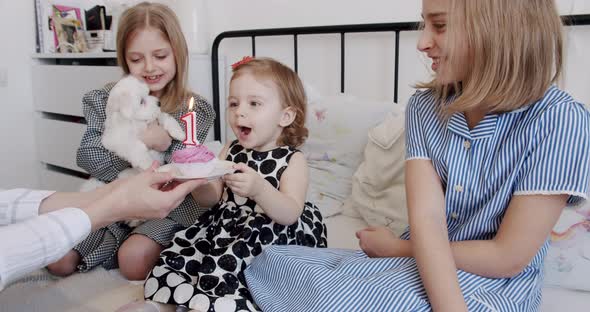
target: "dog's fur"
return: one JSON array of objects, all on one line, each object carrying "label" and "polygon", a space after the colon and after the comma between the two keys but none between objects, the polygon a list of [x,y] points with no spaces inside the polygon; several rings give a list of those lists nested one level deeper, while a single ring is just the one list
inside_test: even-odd
[{"label": "dog's fur", "polygon": [[167,130],[171,137],[182,142],[185,138],[185,133],[176,120],[168,114],[161,112],[158,105],[158,99],[149,95],[148,86],[133,76],[127,76],[119,81],[110,92],[106,108],[106,118],[104,132],[102,138],[103,146],[129,162],[133,168],[144,170],[148,169],[154,160],[163,162],[163,153],[151,150],[140,140],[140,135],[147,127],[149,123],[157,120],[162,127]]},{"label": "dog's fur", "polygon": [[[106,118],[102,139],[102,143],[104,147],[130,163],[132,167],[121,172],[118,177],[120,178],[137,174],[141,170],[149,169],[154,160],[163,163],[163,153],[150,149],[141,141],[140,136],[151,122],[156,121],[175,139],[181,141],[185,139],[184,131],[176,120],[168,114],[160,111],[157,98],[149,95],[148,85],[130,75],[120,80],[111,90],[109,96],[106,107]],[[88,191],[103,185],[98,179],[92,178],[82,185],[81,191]]]}]

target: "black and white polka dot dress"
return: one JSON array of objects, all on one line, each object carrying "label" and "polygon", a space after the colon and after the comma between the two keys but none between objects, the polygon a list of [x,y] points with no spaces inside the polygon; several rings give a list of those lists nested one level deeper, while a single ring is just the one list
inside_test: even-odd
[{"label": "black and white polka dot dress", "polygon": [[[177,232],[173,240],[173,245],[162,252],[159,261],[146,280],[145,285],[145,298],[163,303],[180,305],[201,311],[223,311],[258,310],[247,288],[243,272],[249,263],[269,245],[299,245],[313,247],[326,247],[326,228],[319,210],[312,203],[306,203],[302,214],[297,222],[289,226],[279,224],[270,219],[253,200],[236,195],[226,186],[221,201],[202,215],[196,223],[185,230]],[[281,176],[287,167],[291,157],[297,150],[290,147],[280,147],[264,153],[245,149],[235,140],[229,148],[227,159],[237,163],[245,163],[256,171],[278,189]]]}]

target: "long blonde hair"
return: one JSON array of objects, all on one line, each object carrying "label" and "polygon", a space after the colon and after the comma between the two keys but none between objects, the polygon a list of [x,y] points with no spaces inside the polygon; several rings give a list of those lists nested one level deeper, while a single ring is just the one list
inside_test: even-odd
[{"label": "long blonde hair", "polygon": [[284,128],[282,134],[279,136],[277,144],[295,147],[302,145],[308,137],[308,130],[305,126],[306,113],[307,109],[307,100],[303,85],[299,77],[293,70],[281,63],[271,58],[257,58],[259,57],[240,62],[233,67],[233,74],[230,82],[245,73],[250,73],[257,79],[269,79],[277,85],[279,94],[283,103],[284,108],[290,107],[296,114],[293,122],[288,126]]},{"label": "long blonde hair", "polygon": [[125,74],[129,74],[129,68],[125,58],[128,40],[137,34],[137,32],[148,27],[159,30],[165,37],[171,45],[176,64],[176,75],[166,86],[160,99],[161,107],[162,111],[170,113],[180,110],[191,92],[187,89],[188,73],[188,48],[177,17],[171,9],[165,5],[156,3],[142,2],[126,10],[122,15],[118,23],[117,38],[117,59]]},{"label": "long blonde hair", "polygon": [[[417,86],[433,89],[443,102],[452,94],[457,95],[451,103],[443,108],[444,115],[448,116],[456,112],[463,112],[472,109],[485,109],[485,111],[497,113],[511,111],[530,104],[542,98],[549,86],[558,80],[562,72],[563,53],[562,23],[553,0],[451,0],[447,29],[447,46],[449,50],[447,66],[441,67],[442,71],[454,71],[465,66],[466,77],[463,81],[450,84],[439,83],[436,78],[432,82]],[[467,61],[458,51],[467,47]]]}]

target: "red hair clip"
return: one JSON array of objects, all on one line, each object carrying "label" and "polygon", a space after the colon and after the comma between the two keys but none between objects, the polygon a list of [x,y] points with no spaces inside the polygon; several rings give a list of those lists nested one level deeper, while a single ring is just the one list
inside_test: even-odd
[{"label": "red hair clip", "polygon": [[246,56],[242,58],[243,59],[231,65],[233,70],[236,70],[238,67],[251,61],[255,59],[254,58],[250,56]]}]

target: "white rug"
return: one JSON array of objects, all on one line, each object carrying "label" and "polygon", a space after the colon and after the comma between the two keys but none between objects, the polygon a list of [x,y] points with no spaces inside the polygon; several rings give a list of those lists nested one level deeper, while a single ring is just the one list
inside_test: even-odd
[{"label": "white rug", "polygon": [[44,270],[38,271],[12,284],[0,293],[0,312],[28,311],[33,312],[39,311],[48,312],[54,311],[71,312],[79,311],[90,312],[115,311],[121,306],[137,300],[143,300],[143,288],[141,284],[133,284],[121,277],[118,271],[107,271],[101,268],[97,268],[87,273],[79,273],[63,279],[58,279],[52,276]]}]

